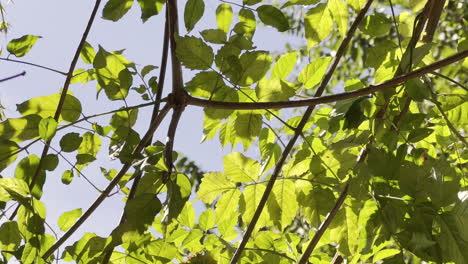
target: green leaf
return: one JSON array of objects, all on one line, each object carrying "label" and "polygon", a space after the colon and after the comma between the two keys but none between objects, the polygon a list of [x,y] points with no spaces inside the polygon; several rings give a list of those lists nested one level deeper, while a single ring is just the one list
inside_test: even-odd
[{"label": "green leaf", "polygon": [[310,63],[305,67],[303,68],[299,74],[298,78],[299,82],[303,83],[303,84],[306,89],[310,89],[314,87],[315,85],[319,84],[323,77],[326,71],[331,60],[331,57],[325,57],[323,58],[319,58]]},{"label": "green leaf", "polygon": [[219,29],[206,29],[208,30],[203,30],[201,33],[202,36],[205,41],[216,44],[222,44],[226,42],[227,38],[226,34],[223,30]]},{"label": "green leaf", "polygon": [[272,62],[272,59],[267,51],[254,51],[252,52],[246,52],[240,56],[240,63],[242,67],[242,73],[238,82],[239,85],[244,86],[248,86],[254,83],[259,81],[268,71]]},{"label": "green leaf", "polygon": [[187,36],[188,37],[176,37],[177,46],[176,47],[176,54],[179,59],[184,66],[188,68],[193,70],[197,69],[200,70],[204,70],[209,69],[213,62],[214,54],[212,48],[205,43],[199,38]]},{"label": "green leaf", "polygon": [[184,11],[184,18],[185,26],[187,30],[187,32],[190,32],[194,27],[196,23],[200,20],[203,15],[205,7],[204,1],[202,0],[188,0],[186,3]]},{"label": "green leaf", "polygon": [[427,137],[434,132],[432,129],[426,128],[418,128],[413,130],[412,130],[408,136],[407,140],[410,142],[415,143],[420,141]]},{"label": "green leaf", "polygon": [[63,231],[67,231],[76,221],[82,214],[82,209],[80,208],[78,208],[64,213],[60,216],[58,220],[58,224],[59,228]]},{"label": "green leaf", "polygon": [[271,74],[273,78],[286,79],[292,71],[297,63],[298,57],[298,51],[294,51],[294,52],[287,53],[281,56],[279,60],[277,61],[273,67]]},{"label": "green leaf", "polygon": [[8,52],[9,52],[17,57],[21,57],[27,54],[31,49],[39,38],[41,38],[40,36],[30,35],[25,35],[21,37],[16,39],[11,40],[8,44],[7,47]]},{"label": "green leaf", "polygon": [[234,152],[234,153],[224,156],[223,165],[226,177],[227,177],[235,182],[241,182],[246,183],[258,180],[260,176],[259,173],[260,168],[258,162],[249,158],[238,152]]},{"label": "green leaf", "polygon": [[458,105],[447,111],[446,112],[448,120],[455,125],[460,126],[468,124],[467,118],[466,118],[468,111],[468,101],[467,103],[466,101],[461,104]]},{"label": "green leaf", "polygon": [[318,0],[291,0],[287,2],[280,8],[285,8],[291,6],[298,5],[302,5],[306,6],[307,5],[311,5],[315,4],[320,1]]},{"label": "green leaf", "polygon": [[160,68],[159,67],[152,65],[147,65],[141,70],[141,74],[143,78],[144,77],[150,72],[153,70],[158,69],[156,68]]},{"label": "green leaf", "polygon": [[424,83],[419,79],[412,79],[414,80],[410,80],[405,83],[405,87],[408,94],[412,99],[416,101],[421,102],[425,99],[427,99],[431,98],[431,94],[430,87]]},{"label": "green leaf", "polygon": [[195,75],[190,81],[186,83],[185,89],[189,92],[194,96],[208,98],[212,97],[215,91],[218,96],[220,91],[225,84],[221,76],[217,73],[213,71],[208,71],[206,72],[200,72]]},{"label": "green leaf", "polygon": [[[35,114],[39,115],[43,118],[46,118],[50,116],[54,116],[60,99],[61,94],[53,94],[48,96],[36,97],[17,105],[17,110],[24,116]],[[77,98],[70,94],[66,94],[61,113],[59,121],[74,122],[80,117],[82,109],[80,101]]]},{"label": "green leaf", "polygon": [[234,26],[233,31],[238,34],[250,39],[252,38],[255,32],[256,26],[256,21],[255,14],[249,9],[244,8],[240,10],[238,14],[239,18],[239,22]]},{"label": "green leaf", "polygon": [[95,160],[96,155],[100,148],[102,143],[101,138],[97,135],[93,133],[89,132],[87,132],[83,135],[83,139],[78,150],[77,160],[78,166],[77,164],[77,169],[80,170],[91,162]]},{"label": "green leaf", "polygon": [[177,218],[180,224],[189,228],[193,228],[195,223],[195,211],[193,207],[191,202],[186,202],[182,210],[178,216]]},{"label": "green leaf", "polygon": [[[265,185],[259,184],[251,185],[246,186],[241,196],[241,200],[239,206],[240,206],[239,210],[242,217],[244,224],[247,225],[251,221],[254,214],[257,208],[263,194],[265,190]],[[259,218],[257,222],[256,229],[257,230],[268,224],[269,220],[269,214],[267,210],[263,210],[263,211]]]},{"label": "green leaf", "polygon": [[105,5],[103,9],[102,17],[105,19],[109,20],[114,21],[114,22],[119,20],[126,14],[133,4],[134,0],[109,0]]},{"label": "green leaf", "polygon": [[234,128],[235,130],[235,134],[241,141],[243,145],[245,150],[249,148],[252,142],[260,133],[262,125],[262,121],[263,117],[261,114],[256,114],[255,111],[250,111],[246,112],[239,112],[236,116]]},{"label": "green leaf", "polygon": [[342,1],[344,0],[331,0],[329,1],[328,2],[327,7],[330,11],[332,17],[335,22],[338,26],[339,31],[342,38],[346,38],[345,37],[347,33],[348,23],[348,9],[347,5]]},{"label": "green leaf", "polygon": [[290,97],[295,96],[295,91],[290,85],[290,84],[277,78],[273,79],[266,79],[264,78],[258,82],[256,89],[256,94],[260,102],[288,101]]},{"label": "green leaf", "polygon": [[43,160],[43,168],[48,171],[52,171],[56,169],[58,165],[59,161],[58,156],[54,154],[49,154],[45,156]]},{"label": "green leaf", "polygon": [[384,14],[383,14],[378,13],[367,16],[361,24],[360,23],[359,29],[364,33],[373,37],[378,37],[383,36],[389,33],[389,31],[392,26],[391,20],[387,18]]},{"label": "green leaf", "polygon": [[164,0],[138,0],[142,14],[141,13],[141,18],[143,22],[145,22],[151,17],[158,14],[162,9],[166,1]]},{"label": "green leaf", "polygon": [[81,48],[80,56],[83,61],[84,62],[88,64],[92,64],[94,60],[96,54],[93,47],[87,42],[85,41],[82,50]]},{"label": "green leaf", "polygon": [[366,0],[346,0],[347,2],[354,10],[359,11],[363,8],[366,2]]},{"label": "green leaf", "polygon": [[46,141],[50,139],[55,135],[58,124],[56,120],[55,119],[51,117],[47,117],[42,119],[39,124],[39,135],[42,139]]},{"label": "green leaf", "polygon": [[271,5],[262,5],[256,9],[259,17],[260,19],[264,24],[272,26],[276,28],[279,32],[283,32],[289,29],[289,24],[288,20],[285,16],[280,10],[275,7]]},{"label": "green leaf", "polygon": [[236,189],[236,184],[228,179],[226,177],[223,173],[217,172],[213,172],[204,174],[199,189],[197,193],[198,197],[204,202],[210,205],[218,196],[224,192],[234,189]]},{"label": "green leaf", "polygon": [[125,208],[125,213],[128,222],[137,226],[144,225],[150,225],[153,221],[155,216],[162,209],[162,205],[158,198],[154,194],[150,193],[144,193],[139,195],[138,195],[132,199],[127,202]]},{"label": "green leaf", "polygon": [[38,126],[40,121],[41,121],[41,117],[37,115],[27,115],[20,118],[10,118],[5,120],[4,122],[0,123],[0,134],[1,139],[5,140],[9,140],[17,142],[21,142],[26,140],[35,138],[39,136]]},{"label": "green leaf", "polygon": [[40,160],[36,155],[30,155],[22,159],[18,164],[15,170],[15,178],[23,180],[29,185],[33,177],[37,171],[36,181],[34,186],[31,192],[35,198],[40,199],[43,193],[42,188],[45,182],[46,174],[44,169],[51,169],[55,165],[53,160],[50,162],[54,155],[58,162],[56,155],[50,154],[45,157],[43,161],[43,165],[41,170],[37,172],[38,167]]},{"label": "green leaf", "polygon": [[30,193],[29,188],[27,184],[24,180],[15,178],[0,178],[0,201],[5,201],[5,202],[10,200],[13,199],[17,200],[17,198],[24,199],[28,198],[28,197]]},{"label": "green leaf", "polygon": [[1,224],[0,229],[0,250],[7,260],[12,256],[14,256],[12,254],[7,252],[13,252],[17,250],[19,246],[22,239],[21,236],[20,231],[19,231],[17,222],[13,221],[8,221]]},{"label": "green leaf", "polygon": [[62,175],[61,179],[62,183],[66,185],[70,184],[73,179],[74,175],[73,176],[73,171],[71,170],[65,170]]},{"label": "green leaf", "polygon": [[60,143],[59,143],[62,150],[62,151],[67,152],[72,152],[78,149],[83,139],[78,133],[72,132],[65,135],[61,138]]},{"label": "green leaf", "polygon": [[295,190],[296,190],[294,182],[289,180],[281,180],[276,183],[273,188],[273,192],[274,196],[271,196],[269,200],[269,210],[271,217],[275,224],[280,227],[281,230],[283,230],[288,226],[289,226],[296,215],[299,209],[299,205],[297,201],[296,196]]},{"label": "green leaf", "polygon": [[2,171],[15,161],[17,157],[17,153],[14,153],[19,150],[19,146],[14,142],[5,140],[0,140],[0,171]]},{"label": "green leaf", "polygon": [[232,13],[233,13],[232,9],[230,5],[226,3],[225,3],[218,5],[218,6],[216,10],[216,22],[218,26],[218,28],[222,30],[226,33],[228,33],[230,26],[232,22]]},{"label": "green leaf", "polygon": [[133,78],[129,68],[134,68],[134,64],[130,62],[118,51],[110,53],[100,46],[93,63],[95,70],[96,79],[98,83],[98,94],[103,88],[109,100],[122,100],[126,98],[129,90],[133,82]]},{"label": "green leaf", "polygon": [[309,50],[327,37],[331,32],[333,28],[333,21],[329,10],[325,4],[320,4],[315,7],[311,8],[306,14],[304,19],[305,29],[305,34],[307,41],[307,46]]},{"label": "green leaf", "polygon": [[202,212],[199,218],[199,227],[205,231],[207,231],[212,228],[215,227],[215,216],[213,210],[210,208],[208,208],[208,209]]}]

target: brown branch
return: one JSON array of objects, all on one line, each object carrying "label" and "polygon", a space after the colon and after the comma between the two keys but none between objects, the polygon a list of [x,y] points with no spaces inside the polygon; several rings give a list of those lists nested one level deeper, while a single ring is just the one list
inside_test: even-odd
[{"label": "brown branch", "polygon": [[[283,165],[286,159],[293,147],[300,134],[301,134],[304,127],[311,115],[316,105],[311,105],[306,110],[293,136],[286,147],[276,165],[273,173],[267,185],[251,221],[248,226],[239,246],[231,260],[231,264],[237,263],[243,251],[266,204],[268,198],[273,188],[274,184],[280,173]],[[335,57],[331,65],[328,69],[315,95],[315,98],[321,96],[329,82],[340,60],[344,54],[358,26],[364,17],[373,0],[368,0],[366,4],[357,16],[350,28],[345,38],[340,45],[338,49]]]},{"label": "brown branch", "polygon": [[[166,11],[166,19],[163,38],[163,48],[162,52],[160,68],[159,77],[158,89],[156,93],[156,100],[153,108],[150,125],[158,117],[160,105],[166,72],[167,65],[168,49],[169,40],[168,35],[168,25],[167,8]],[[127,202],[134,198],[136,191],[141,179],[142,173],[141,169],[139,169],[135,172],[135,176],[129,193],[127,198]],[[114,246],[112,246],[106,250],[102,263],[105,264],[109,263],[109,261],[112,255]],[[125,224],[126,218],[125,213],[122,214],[119,225]],[[145,148],[151,144],[152,136],[145,145]]]},{"label": "brown branch", "polygon": [[15,75],[11,76],[1,79],[0,78],[0,82],[8,81],[16,78],[21,76],[25,76],[26,74],[26,72],[24,71],[20,73]]},{"label": "brown branch", "polygon": [[343,259],[339,253],[340,252],[336,252],[336,253],[332,260],[331,264],[339,264],[343,263],[344,260]]},{"label": "brown branch", "polygon": [[[73,74],[76,65],[80,55],[82,49],[84,45],[93,23],[97,12],[100,5],[101,0],[96,0],[95,5],[91,14],[84,32],[82,37],[76,50],[68,71],[59,100],[54,116],[54,120],[58,121],[60,116],[69,87]],[[52,138],[48,139],[42,151],[39,163],[31,180],[29,187],[31,189],[33,188],[37,180],[39,174],[42,168],[45,156],[47,155]],[[10,220],[13,220],[19,208],[19,205],[10,217]]]},{"label": "brown branch", "polygon": [[402,84],[409,80],[417,78],[454,63],[468,57],[468,50],[465,50],[447,58],[418,69],[406,74],[398,76],[394,78],[377,85],[371,85],[365,88],[349,92],[341,93],[303,100],[291,101],[267,102],[230,102],[212,101],[187,95],[187,105],[197,106],[207,108],[225,109],[244,110],[267,109],[276,109],[291,108],[307,106],[312,106],[320,104],[330,103],[354,98],[397,86]]},{"label": "brown branch", "polygon": [[[124,164],[119,172],[93,203],[86,211],[73,225],[68,231],[47,250],[41,258],[46,259],[56,250],[78,229],[88,218],[99,206],[106,198],[130,168],[132,164],[130,161]],[[137,146],[134,150],[132,154],[136,154],[141,152],[144,148],[149,140],[159,126],[169,110],[171,109],[172,105],[168,103],[163,108],[158,116],[152,123],[145,135]]]},{"label": "brown branch", "polygon": [[0,60],[4,61],[13,62],[21,64],[24,64],[32,66],[43,69],[51,71],[65,76],[68,74],[66,73],[61,71],[45,66],[29,62],[23,61],[7,58],[0,58]]},{"label": "brown branch", "polygon": [[313,251],[323,235],[341,207],[347,195],[349,186],[349,182],[347,182],[336,203],[320,226],[304,252],[301,257],[298,263],[301,264],[307,264],[310,256]]}]

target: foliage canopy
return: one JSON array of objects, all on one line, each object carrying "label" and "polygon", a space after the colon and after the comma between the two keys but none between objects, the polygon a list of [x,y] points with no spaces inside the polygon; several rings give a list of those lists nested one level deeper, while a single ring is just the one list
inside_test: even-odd
[{"label": "foliage canopy", "polygon": [[[15,260],[25,263],[50,263],[56,260],[89,263],[339,263],[345,260],[349,263],[468,263],[468,192],[467,188],[468,74],[468,5],[462,1],[288,0],[278,4],[262,0],[224,1],[217,2],[198,0],[177,1],[143,0],[119,0],[97,1],[68,71],[63,72],[25,61],[28,53],[41,38],[32,33],[10,40],[0,60],[26,64],[53,71],[64,76],[64,84],[58,92],[17,103],[18,116],[6,116],[0,124],[0,205],[2,212],[0,227],[0,264]],[[164,37],[161,62],[143,66],[128,60],[122,51],[109,51],[97,43],[88,43],[87,38],[99,11],[103,19],[118,22],[131,8],[140,8],[142,23],[156,16],[165,16],[166,23],[159,28]],[[81,170],[96,163],[105,148],[114,162],[97,172],[110,183],[87,209],[77,208],[62,214],[56,221],[61,233],[50,230],[46,218],[47,205],[40,201],[48,174],[60,173],[63,185],[85,178]],[[223,158],[223,171],[204,172],[192,161],[173,148],[180,117],[191,107],[204,107],[203,140],[218,140],[223,147],[257,149],[257,157],[234,151]],[[124,207],[120,223],[106,238],[85,232],[77,242],[67,241],[114,190],[123,196]],[[98,96],[122,103],[123,107],[109,112],[85,115],[80,100],[68,88],[79,83],[96,85]],[[255,32],[271,27],[285,35],[285,51],[262,50],[255,43]],[[164,118],[170,120],[165,144],[152,137]],[[207,15],[206,6],[216,4],[215,19],[208,29],[197,23]],[[137,131],[135,125],[138,120],[148,120],[148,131]],[[142,103],[130,107],[125,100],[132,95],[138,95]],[[286,44],[288,35],[302,39],[300,47]],[[171,66],[171,88],[164,86],[168,62]],[[28,151],[32,145],[43,143],[43,152],[36,154]],[[145,107],[153,108],[151,119],[138,111]],[[8,25],[4,18],[4,7],[0,5],[3,21],[0,28],[6,33]],[[3,78],[0,82],[9,82],[20,75]],[[77,123],[87,128],[86,132],[76,128]]]}]

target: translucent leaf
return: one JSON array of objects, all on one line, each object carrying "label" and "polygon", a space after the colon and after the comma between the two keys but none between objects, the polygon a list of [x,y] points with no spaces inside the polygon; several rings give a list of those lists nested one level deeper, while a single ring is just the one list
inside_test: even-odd
[{"label": "translucent leaf", "polygon": [[264,24],[272,26],[276,28],[279,32],[283,32],[289,29],[289,24],[288,20],[285,16],[280,10],[275,7],[271,5],[262,5],[256,9],[259,17],[260,19]]},{"label": "translucent leaf", "polygon": [[223,3],[218,6],[216,10],[216,22],[218,26],[218,28],[222,30],[226,33],[228,33],[230,26],[232,22],[232,9],[230,5],[226,3]]},{"label": "translucent leaf", "polygon": [[43,168],[48,171],[51,171],[55,170],[58,165],[59,161],[58,156],[54,154],[49,154],[45,156],[43,162]]},{"label": "translucent leaf", "polygon": [[78,164],[77,169],[81,169],[95,159],[96,155],[99,150],[101,146],[101,138],[97,135],[93,133],[89,132],[87,132],[83,135],[83,139],[78,150],[77,160],[78,159],[79,159],[79,155],[91,157],[86,159],[81,162],[78,160]]},{"label": "translucent leaf", "polygon": [[287,53],[281,56],[279,60],[277,61],[273,67],[272,72],[271,74],[273,78],[286,79],[290,73],[291,73],[295,66],[297,62],[298,56],[298,51],[294,51],[294,52]]},{"label": "translucent leaf", "polygon": [[102,17],[105,19],[109,20],[114,21],[114,22],[119,20],[126,14],[133,4],[134,0],[109,0],[105,5],[103,9]]},{"label": "translucent leaf", "polygon": [[235,135],[240,139],[244,147],[244,149],[248,149],[253,140],[259,135],[262,125],[262,120],[263,116],[254,112],[256,111],[249,111],[247,112],[239,112],[236,117],[234,127],[235,131]]},{"label": "translucent leaf", "polygon": [[65,170],[62,175],[61,179],[62,183],[66,185],[70,184],[73,179],[74,175],[73,176],[73,171],[71,170]]},{"label": "translucent leaf", "polygon": [[21,142],[26,140],[36,138],[39,134],[38,127],[40,120],[41,122],[41,117],[37,115],[27,115],[20,118],[11,118],[7,119],[0,124],[0,135],[3,140],[9,140],[17,142]]},{"label": "translucent leaf", "polygon": [[11,40],[8,44],[7,47],[8,52],[9,52],[17,57],[21,57],[27,54],[31,49],[39,38],[42,38],[39,36],[29,35],[25,35],[21,37],[16,39]]},{"label": "translucent leaf", "polygon": [[143,22],[145,22],[151,17],[158,14],[162,9],[166,1],[164,0],[138,0],[142,14],[141,13],[141,18]]},{"label": "translucent leaf", "polygon": [[150,193],[144,193],[139,195],[128,201],[125,206],[125,213],[127,220],[130,224],[138,226],[143,225],[149,225],[153,222],[155,215],[161,211],[162,205],[158,198],[154,194]]},{"label": "translucent leaf", "polygon": [[384,14],[383,14],[378,13],[367,16],[364,20],[361,24],[360,23],[359,29],[366,34],[374,37],[378,37],[386,35],[389,31],[392,26],[391,20],[387,18]]},{"label": "translucent leaf", "polygon": [[[36,155],[29,155],[21,160],[18,164],[15,170],[15,178],[23,180],[29,185],[31,182],[32,178],[36,173],[40,160]],[[51,159],[49,155],[44,158],[43,163],[43,168],[38,173],[36,177],[36,181],[34,186],[31,192],[34,197],[38,199],[42,196],[42,188],[45,181],[46,175],[44,169],[47,169],[53,161],[48,161]],[[54,156],[56,155],[50,154]]]},{"label": "translucent leaf", "polygon": [[159,67],[152,65],[146,65],[141,71],[141,75],[144,77],[150,72],[153,70],[158,69],[156,68],[160,68]]},{"label": "translucent leaf", "polygon": [[22,239],[18,228],[17,222],[12,221],[8,221],[1,224],[0,229],[0,238],[1,236],[0,245],[0,249],[6,258],[7,260],[12,256],[10,252],[15,252],[18,248]]},{"label": "translucent leaf", "polygon": [[188,0],[186,3],[184,11],[184,18],[185,26],[187,30],[187,32],[190,32],[194,27],[196,23],[200,20],[203,15],[205,7],[204,1],[202,0]]},{"label": "translucent leaf", "polygon": [[24,199],[28,197],[29,193],[29,188],[27,184],[24,180],[15,178],[0,178],[0,201],[5,201],[5,202],[10,200],[13,198],[19,197]]},{"label": "translucent leaf", "polygon": [[63,231],[67,231],[76,221],[82,214],[82,209],[80,208],[78,208],[64,213],[60,216],[58,220],[58,224],[59,228]]},{"label": "translucent leaf", "polygon": [[248,86],[260,80],[268,71],[272,62],[272,59],[267,51],[254,51],[252,52],[246,52],[240,56],[240,63],[242,67],[242,73],[238,82],[239,85],[244,86]]},{"label": "translucent leaf", "polygon": [[246,37],[250,39],[252,38],[255,32],[256,26],[256,18],[254,12],[249,9],[244,8],[239,11],[239,22],[234,26],[233,31],[238,34]]},{"label": "translucent leaf", "polygon": [[207,231],[215,226],[215,216],[213,210],[210,208],[202,212],[199,218],[199,225],[202,230]]},{"label": "translucent leaf", "polygon": [[329,35],[333,28],[333,21],[329,10],[325,4],[320,4],[315,7],[311,8],[306,14],[304,19],[305,29],[305,37],[306,35],[308,49],[309,49],[316,45],[326,38]]},{"label": "translucent leaf", "polygon": [[363,8],[366,2],[366,0],[346,0],[347,2],[354,10],[359,11]]},{"label": "translucent leaf", "polygon": [[78,133],[73,132],[65,134],[61,139],[59,144],[63,152],[72,152],[78,149],[83,139]]},{"label": "translucent leaf", "polygon": [[193,37],[187,36],[189,37],[176,37],[177,44],[176,51],[177,56],[183,65],[188,68],[194,70],[194,69],[203,70],[209,69],[213,62],[214,56],[213,50],[199,38]]},{"label": "translucent leaf", "polygon": [[275,224],[283,230],[288,226],[289,226],[296,215],[298,211],[299,207],[296,197],[295,189],[295,185],[293,181],[287,180],[281,180],[276,183],[273,188],[273,192],[274,196],[271,196],[269,202],[269,210],[271,217]]},{"label": "translucent leaf", "polygon": [[345,3],[341,0],[330,0],[328,3],[327,7],[330,11],[333,19],[338,26],[339,32],[343,39],[346,35],[348,26],[348,8]]},{"label": "translucent leaf", "polygon": [[126,98],[129,90],[133,82],[133,78],[129,68],[134,68],[134,64],[130,62],[119,52],[108,52],[100,46],[93,63],[95,70],[96,79],[98,83],[98,94],[103,88],[109,100],[122,100]]},{"label": "translucent leaf", "polygon": [[256,89],[256,94],[260,102],[286,101],[295,94],[295,90],[291,86],[291,84],[276,78],[272,79],[266,79],[264,78],[258,82]]},{"label": "translucent leaf", "polygon": [[195,223],[195,211],[193,207],[191,202],[186,202],[185,205],[180,213],[177,218],[179,222],[182,226],[187,226],[185,227],[193,228]]},{"label": "translucent leaf", "polygon": [[312,5],[320,1],[318,0],[291,0],[287,2],[280,8],[285,8],[290,6],[299,5]]},{"label": "translucent leaf", "polygon": [[4,140],[0,140],[0,171],[4,170],[6,168],[17,159],[17,152],[15,155],[15,153],[19,148],[19,147],[15,142]]},{"label": "translucent leaf", "polygon": [[[247,185],[242,193],[240,205],[240,212],[243,221],[245,225],[251,222],[253,216],[257,208],[263,194],[265,190],[265,186],[261,184],[256,184],[252,185]],[[269,220],[269,214],[267,210],[263,210],[263,211],[259,218],[256,226],[256,230],[257,230],[264,226],[268,224]]]},{"label": "translucent leaf", "polygon": [[418,142],[429,136],[429,135],[433,133],[433,130],[428,128],[417,128],[410,132],[407,139],[408,141],[413,143]]},{"label": "translucent leaf", "polygon": [[[17,110],[24,116],[34,114],[36,114],[44,118],[54,115],[56,111],[58,103],[60,99],[60,94],[53,94],[48,96],[36,97],[17,105]],[[74,122],[80,117],[82,109],[80,101],[77,98],[70,94],[66,94],[59,121]]]},{"label": "translucent leaf", "polygon": [[56,120],[51,117],[47,117],[47,118],[42,119],[39,124],[39,135],[42,139],[47,141],[48,140],[52,138],[54,136],[58,125]]},{"label": "translucent leaf", "polygon": [[213,172],[205,174],[200,185],[199,189],[197,193],[198,197],[205,203],[210,204],[221,194],[232,189],[236,189],[236,185],[233,181],[228,180],[224,174],[219,172]]},{"label": "translucent leaf", "polygon": [[80,53],[80,56],[83,61],[84,62],[88,64],[92,64],[94,60],[96,54],[93,47],[87,42],[85,41],[82,49]]},{"label": "translucent leaf", "polygon": [[226,177],[236,182],[243,182],[247,183],[259,179],[259,166],[258,162],[249,158],[238,152],[233,153],[225,156],[224,158],[223,165]]},{"label": "translucent leaf", "polygon": [[319,84],[323,77],[331,60],[331,57],[323,57],[325,58],[320,58],[316,59],[301,70],[298,77],[299,82],[303,83],[303,84],[306,89],[310,89],[314,87],[315,85]]},{"label": "translucent leaf", "polygon": [[467,118],[468,114],[468,102],[464,102],[446,112],[449,121],[458,126],[466,125],[468,122]]}]

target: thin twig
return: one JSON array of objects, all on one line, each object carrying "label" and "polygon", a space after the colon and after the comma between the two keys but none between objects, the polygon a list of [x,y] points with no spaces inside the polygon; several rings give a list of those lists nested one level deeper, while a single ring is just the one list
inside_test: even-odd
[{"label": "thin twig", "polygon": [[[263,194],[250,223],[249,224],[238,248],[232,258],[230,263],[233,264],[237,263],[245,247],[263,210],[270,194],[273,188],[274,184],[280,173],[284,163],[300,134],[301,134],[304,127],[311,115],[315,107],[315,105],[308,107],[296,129],[295,133],[283,152],[275,167],[273,174],[272,174]],[[342,42],[331,65],[328,69],[315,95],[315,98],[321,96],[329,82],[340,60],[344,54],[358,26],[364,17],[373,0],[368,0],[365,6],[359,13],[350,28],[345,38]]]},{"label": "thin twig", "polygon": [[449,77],[445,75],[434,71],[435,72],[430,72],[430,74],[440,77],[449,81],[450,82],[451,82],[468,92],[468,87],[455,80],[454,79]]},{"label": "thin twig", "polygon": [[61,71],[45,66],[29,62],[23,61],[7,58],[0,58],[0,60],[4,61],[13,62],[17,63],[24,64],[51,71],[65,76],[68,74],[66,73]]},{"label": "thin twig", "polygon": [[25,76],[26,75],[26,71],[24,71],[20,73],[9,77],[3,78],[5,79],[0,79],[0,82],[8,81],[16,78],[21,76]]},{"label": "thin twig", "polygon": [[[42,257],[46,259],[56,250],[78,229],[89,217],[99,206],[107,197],[115,186],[119,183],[122,178],[130,168],[132,164],[131,162],[126,162],[122,167],[118,174],[114,178],[88,209],[86,211],[64,235],[58,240],[46,251]],[[133,154],[140,153],[144,148],[148,141],[152,136],[159,126],[169,110],[171,109],[172,105],[168,103],[163,108],[158,116],[152,123],[145,135],[137,146],[133,152]]]},{"label": "thin twig", "polygon": [[402,84],[409,80],[417,78],[441,68],[452,64],[468,57],[468,50],[465,50],[447,58],[403,75],[400,75],[377,85],[371,85],[365,88],[348,92],[341,93],[303,100],[291,101],[263,102],[230,102],[212,101],[187,95],[187,105],[197,106],[207,108],[225,109],[244,110],[275,109],[292,108],[306,106],[312,106],[320,104],[330,103],[354,98],[397,86]]}]

